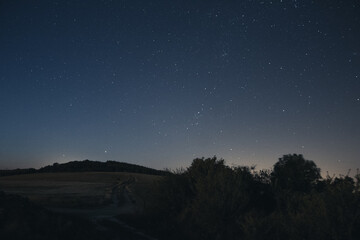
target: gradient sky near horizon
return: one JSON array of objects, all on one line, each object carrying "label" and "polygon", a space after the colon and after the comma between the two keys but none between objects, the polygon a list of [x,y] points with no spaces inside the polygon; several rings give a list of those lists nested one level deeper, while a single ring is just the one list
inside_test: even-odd
[{"label": "gradient sky near horizon", "polygon": [[0,168],[39,167],[57,162],[86,159],[123,161],[160,169],[167,168],[187,167],[195,157],[211,157],[215,155],[226,160],[229,165],[257,165],[257,169],[270,168],[283,154],[294,153],[303,154],[306,159],[314,160],[323,171],[346,174],[348,169],[355,171],[360,165],[360,2],[355,0],[314,1],[290,0],[256,1],[144,0],[31,1],[27,0],[0,1]]}]

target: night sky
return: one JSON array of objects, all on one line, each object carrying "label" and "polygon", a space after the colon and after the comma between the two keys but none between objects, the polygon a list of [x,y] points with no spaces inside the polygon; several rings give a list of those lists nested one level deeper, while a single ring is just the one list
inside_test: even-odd
[{"label": "night sky", "polygon": [[88,159],[101,161],[110,160],[129,162],[159,169],[187,167],[195,157],[216,157],[225,159],[228,165],[256,165],[258,169],[269,168],[284,154],[294,153],[303,154],[306,159],[314,160],[323,172],[346,174],[350,167],[354,173],[360,165],[360,2],[356,0],[309,1],[291,0],[258,1],[254,0],[242,1],[113,0],[61,1],[2,0],[0,7],[0,168],[38,167],[54,163]]}]

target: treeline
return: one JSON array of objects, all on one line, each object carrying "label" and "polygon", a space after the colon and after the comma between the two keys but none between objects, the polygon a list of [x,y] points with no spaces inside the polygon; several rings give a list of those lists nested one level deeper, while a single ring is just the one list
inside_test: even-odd
[{"label": "treeline", "polygon": [[304,159],[302,155],[285,155],[274,165],[273,170],[257,171],[253,168],[247,167],[228,167],[223,160],[215,158],[195,159],[189,168],[174,173],[163,178],[154,189],[154,198],[147,206],[143,220],[138,222],[138,226],[143,228],[162,239],[272,239],[283,240],[311,239],[342,240],[360,239],[360,178],[359,174],[352,178],[348,176],[331,177],[321,178],[320,170],[313,161]]},{"label": "treeline", "polygon": [[6,176],[22,174],[37,173],[62,172],[88,172],[92,171],[103,172],[119,172],[140,173],[152,175],[162,175],[167,174],[167,172],[146,167],[134,164],[124,163],[125,162],[109,161],[105,162],[85,160],[83,161],[73,161],[66,163],[61,164],[57,163],[43,167],[37,170],[33,168],[27,169],[2,170],[0,170],[0,176]]},{"label": "treeline", "polygon": [[37,170],[40,172],[87,172],[91,171],[108,172],[121,172],[140,173],[154,175],[164,175],[166,172],[134,164],[124,163],[126,162],[108,161],[104,162],[96,161],[85,160],[83,161],[73,161],[66,163],[61,164],[55,163],[53,165],[44,167]]}]

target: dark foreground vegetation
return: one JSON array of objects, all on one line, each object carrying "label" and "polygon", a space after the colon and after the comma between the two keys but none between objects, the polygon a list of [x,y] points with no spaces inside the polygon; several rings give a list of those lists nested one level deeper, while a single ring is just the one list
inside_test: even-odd
[{"label": "dark foreground vegetation", "polygon": [[[195,159],[187,169],[168,173],[155,182],[149,190],[148,198],[144,202],[144,208],[142,213],[118,216],[118,220],[131,226],[131,230],[113,222],[95,224],[77,217],[52,212],[21,197],[0,192],[0,239],[150,239],[146,237],[139,237],[138,231],[159,239],[236,239],[255,240],[260,239],[273,240],[300,240],[304,239],[349,240],[360,239],[360,175],[331,177],[322,178],[319,169],[313,161],[307,160],[301,155],[284,155],[274,166],[272,170],[256,170],[252,167],[228,167],[223,160],[215,157],[206,159]],[[48,172],[102,170],[117,169],[111,167],[114,162],[108,162],[104,165],[89,161],[55,164],[39,170]]]},{"label": "dark foreground vegetation", "polygon": [[40,173],[68,172],[117,172],[140,173],[152,175],[164,175],[166,172],[134,164],[124,163],[125,162],[109,161],[103,162],[97,161],[85,160],[83,161],[73,161],[66,163],[58,164],[60,163],[55,163],[52,165],[46,166],[39,169],[30,168],[26,169],[2,170],[0,170],[0,176],[7,176],[23,174]]},{"label": "dark foreground vegetation", "polygon": [[360,178],[359,174],[353,178],[346,176],[321,178],[320,171],[313,161],[305,160],[302,155],[284,155],[274,166],[273,171],[257,171],[253,168],[245,167],[239,167],[231,168],[225,165],[223,160],[219,160],[215,158],[203,159],[195,159],[189,168],[165,177],[158,185],[154,194],[154,201],[146,210],[148,221],[143,220],[142,227],[146,228],[161,239],[277,239],[281,240],[312,239],[341,240],[360,239]]}]

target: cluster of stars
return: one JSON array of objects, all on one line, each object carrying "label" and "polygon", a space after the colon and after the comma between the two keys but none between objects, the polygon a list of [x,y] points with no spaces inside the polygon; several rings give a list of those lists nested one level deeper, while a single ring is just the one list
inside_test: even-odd
[{"label": "cluster of stars", "polygon": [[[59,2],[31,3],[21,6],[8,2],[2,7],[10,9],[1,13],[3,21],[0,33],[1,68],[2,72],[0,87],[1,109],[5,117],[1,120],[2,126],[9,126],[8,130],[1,131],[0,152],[9,155],[17,151],[5,144],[13,138],[27,139],[19,148],[42,148],[45,156],[51,156],[50,151],[57,152],[56,156],[69,161],[71,157],[105,160],[110,158],[157,167],[183,166],[194,157],[217,155],[237,164],[241,161],[254,161],[267,168],[279,155],[297,151],[311,156],[325,156],[336,162],[343,151],[357,155],[358,138],[354,137],[360,131],[356,123],[359,118],[359,103],[359,32],[358,4],[345,2],[341,3],[313,1],[246,1],[227,3],[220,2],[203,4],[194,2],[185,5],[180,1],[172,1],[171,6],[158,1],[124,1],[87,2],[85,11],[82,3]],[[346,144],[334,139],[354,139]],[[27,119],[22,124],[8,119]],[[334,144],[339,146],[335,152]]]}]

